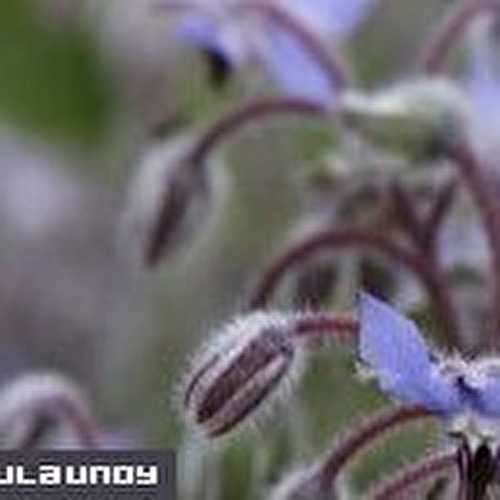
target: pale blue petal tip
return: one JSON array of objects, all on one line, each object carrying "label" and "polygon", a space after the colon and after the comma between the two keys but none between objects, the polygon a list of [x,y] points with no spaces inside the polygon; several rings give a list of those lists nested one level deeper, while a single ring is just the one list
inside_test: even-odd
[{"label": "pale blue petal tip", "polygon": [[406,403],[421,405],[433,411],[448,413],[457,411],[460,407],[460,394],[453,381],[444,379],[434,368],[425,342],[414,322],[406,318],[388,305],[366,293],[360,293],[358,299],[360,323],[360,357],[374,372],[379,382],[380,388],[389,395]]},{"label": "pale blue petal tip", "polygon": [[324,103],[331,103],[336,98],[337,90],[331,77],[312,55],[307,50],[298,39],[290,34],[279,29],[268,31],[261,50],[261,58],[269,75],[281,92],[291,96],[305,98]]}]

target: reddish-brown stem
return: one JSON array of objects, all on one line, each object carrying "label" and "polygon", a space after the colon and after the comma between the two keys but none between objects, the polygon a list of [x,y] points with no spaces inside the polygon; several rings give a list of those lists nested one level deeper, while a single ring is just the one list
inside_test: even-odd
[{"label": "reddish-brown stem", "polygon": [[449,13],[442,22],[429,37],[429,41],[424,45],[419,58],[419,68],[426,73],[430,74],[434,74],[442,72],[444,67],[447,55],[449,51],[457,42],[462,35],[469,24],[479,14],[484,11],[491,10],[498,10],[500,13],[500,2],[497,0],[465,0],[452,7]]},{"label": "reddish-brown stem", "polygon": [[384,481],[374,492],[370,498],[374,500],[386,500],[407,498],[408,489],[416,486],[423,481],[457,466],[457,458],[456,453],[448,453],[431,456],[426,458],[405,470],[395,478]]},{"label": "reddish-brown stem", "polygon": [[341,314],[324,313],[316,312],[302,314],[297,320],[294,331],[295,335],[299,337],[304,337],[308,340],[313,340],[332,339],[343,342],[349,342],[356,338],[358,331],[359,323],[356,317],[352,314],[347,313]]},{"label": "reddish-brown stem", "polygon": [[283,8],[271,2],[263,2],[249,3],[248,8],[258,10],[277,26],[289,33],[294,37],[317,63],[329,80],[333,92],[338,92],[344,89],[348,81],[347,71],[344,63],[338,51],[329,52],[322,41],[305,26],[291,15]]},{"label": "reddish-brown stem", "polygon": [[434,202],[427,216],[423,226],[423,241],[426,247],[426,250],[433,254],[435,253],[435,249],[438,236],[443,223],[453,204],[457,190],[457,184],[455,181],[451,181],[441,188],[437,194]]},{"label": "reddish-brown stem", "polygon": [[398,181],[394,181],[391,185],[390,188],[395,207],[399,218],[401,227],[410,237],[417,246],[421,248],[423,244],[423,237],[422,224],[416,209],[414,201],[410,194]]},{"label": "reddish-brown stem", "polygon": [[494,191],[484,176],[483,167],[472,150],[465,142],[457,143],[448,153],[450,158],[455,161],[459,168],[463,179],[477,206],[482,220],[490,248],[493,285],[493,302],[492,306],[493,324],[491,335],[492,347],[499,348],[500,344],[500,204]]},{"label": "reddish-brown stem", "polygon": [[340,250],[353,247],[376,251],[380,253],[394,262],[404,266],[418,278],[426,289],[433,304],[440,315],[447,335],[447,342],[458,344],[458,320],[449,292],[445,276],[433,263],[382,235],[355,229],[331,230],[323,231],[309,237],[304,241],[298,243],[274,260],[264,273],[261,280],[250,297],[249,303],[251,310],[265,307],[283,276],[294,267],[305,263],[316,255],[327,250]]},{"label": "reddish-brown stem", "polygon": [[209,153],[220,140],[229,136],[233,133],[240,130],[243,126],[270,115],[287,114],[294,114],[310,116],[326,116],[328,112],[324,106],[315,101],[299,98],[269,98],[267,99],[255,100],[245,104],[221,117],[204,132],[188,154],[188,163],[196,166],[201,169],[205,159]]},{"label": "reddish-brown stem", "polygon": [[424,218],[420,217],[418,213],[410,193],[398,182],[394,182],[391,187],[394,203],[401,221],[402,229],[410,236],[413,241],[426,257],[435,261],[436,242],[443,223],[452,205],[456,191],[457,183],[453,181],[444,185],[436,194],[433,204]]},{"label": "reddish-brown stem", "polygon": [[350,461],[362,450],[387,432],[413,421],[434,416],[435,415],[424,408],[415,406],[400,406],[398,407],[389,409],[385,408],[361,425],[356,427],[347,437],[342,440],[340,444],[336,444],[327,457],[319,467],[318,472],[324,491],[328,491],[333,487],[340,472],[346,464]]}]

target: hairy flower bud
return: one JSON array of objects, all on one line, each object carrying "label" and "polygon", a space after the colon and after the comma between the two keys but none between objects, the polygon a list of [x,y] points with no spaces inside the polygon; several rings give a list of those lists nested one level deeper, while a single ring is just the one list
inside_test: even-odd
[{"label": "hairy flower bud", "polygon": [[420,80],[404,83],[370,96],[348,93],[344,96],[341,107],[341,113],[345,124],[359,132],[380,147],[395,151],[413,160],[428,160],[439,156],[464,133],[469,114],[466,97],[457,86],[445,80]]},{"label": "hairy flower bud", "polygon": [[131,184],[127,221],[127,226],[133,237],[139,244],[144,263],[148,266],[154,266],[161,260],[176,253],[186,243],[191,242],[195,235],[207,221],[207,216],[213,212],[213,202],[223,185],[220,175],[220,168],[212,165],[198,165],[190,163],[189,154],[192,143],[192,137],[181,137],[151,147],[140,162],[134,179]]},{"label": "hairy flower bud", "polygon": [[44,373],[22,376],[6,386],[0,393],[0,432],[6,436],[8,446],[19,448],[31,448],[38,445],[44,434],[55,425],[62,423],[68,426],[72,430],[79,445],[88,447],[96,445],[97,437],[97,427],[93,419],[89,405],[80,389],[70,381],[56,374]]},{"label": "hairy flower bud", "polygon": [[266,400],[266,405],[278,395],[282,393],[287,381],[293,380],[301,370],[301,350],[292,337],[295,321],[294,316],[258,312],[237,320],[230,324],[209,344],[202,354],[195,358],[190,374],[186,379],[183,392],[183,407],[189,419],[209,437],[215,437],[230,431],[249,416],[261,408]]}]

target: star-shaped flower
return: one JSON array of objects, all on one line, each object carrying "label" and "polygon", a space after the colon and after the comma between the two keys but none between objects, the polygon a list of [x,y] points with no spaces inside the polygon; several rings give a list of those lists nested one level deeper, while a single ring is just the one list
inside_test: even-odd
[{"label": "star-shaped flower", "polygon": [[445,358],[433,352],[429,348],[414,322],[406,318],[384,303],[363,292],[359,299],[360,327],[359,355],[361,360],[372,371],[383,391],[401,402],[421,406],[446,417],[456,417],[463,413],[471,413],[479,417],[492,418],[500,418],[500,359],[488,358],[467,362],[459,357]]}]

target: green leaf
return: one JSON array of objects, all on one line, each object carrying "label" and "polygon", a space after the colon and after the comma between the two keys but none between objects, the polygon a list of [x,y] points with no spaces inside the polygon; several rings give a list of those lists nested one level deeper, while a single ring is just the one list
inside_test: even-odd
[{"label": "green leaf", "polygon": [[28,0],[2,2],[0,9],[0,118],[17,126],[39,134],[44,138],[74,142],[87,146],[101,142],[109,122],[112,107],[111,90],[96,49],[81,28],[75,25],[59,26],[40,19],[36,16],[33,2]]}]

